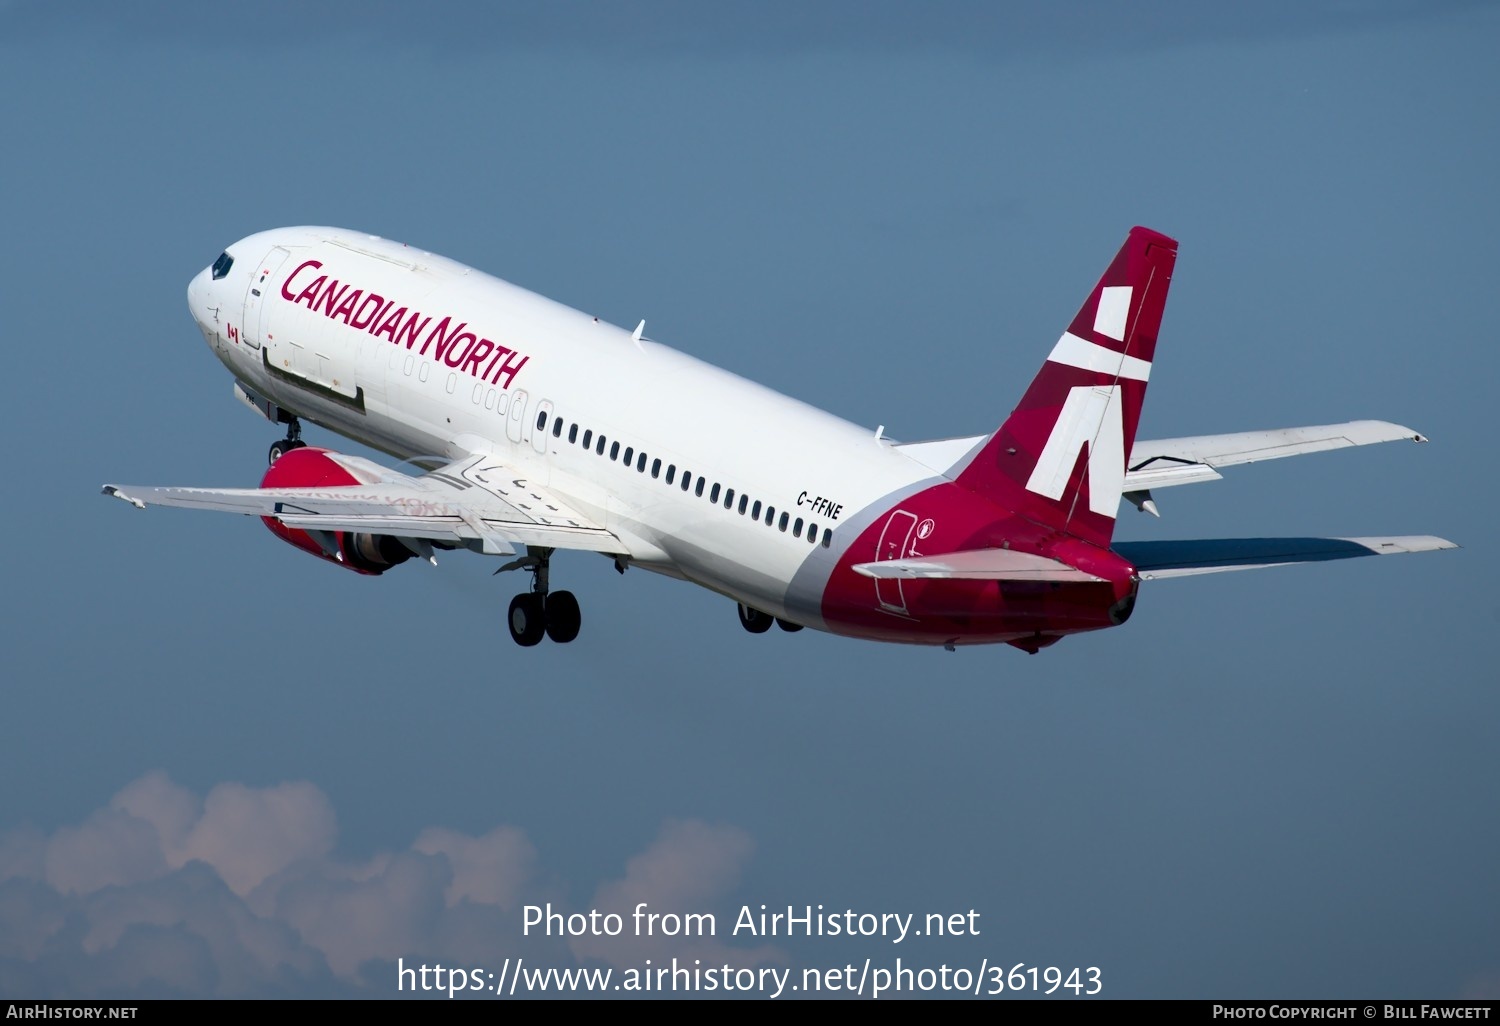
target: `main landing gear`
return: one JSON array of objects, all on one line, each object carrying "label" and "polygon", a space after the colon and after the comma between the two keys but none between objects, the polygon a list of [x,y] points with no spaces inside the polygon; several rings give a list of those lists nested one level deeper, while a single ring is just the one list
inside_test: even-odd
[{"label": "main landing gear", "polygon": [[526,569],[534,575],[531,590],[515,596],[509,606],[507,621],[512,638],[519,646],[528,647],[538,644],[544,636],[559,644],[571,642],[578,636],[581,625],[581,611],[575,596],[569,591],[549,592],[549,565],[552,548],[529,547],[527,556],[513,561],[498,569],[495,574],[515,569]]},{"label": "main landing gear", "polygon": [[745,630],[753,634],[761,634],[767,632],[774,623],[781,627],[783,631],[793,633],[803,629],[803,625],[772,616],[739,602],[738,609],[740,622]]},{"label": "main landing gear", "polygon": [[292,417],[288,422],[288,432],[286,437],[271,444],[268,454],[268,464],[274,465],[281,456],[294,449],[304,447],[306,443],[301,440],[301,432],[300,423],[296,417]]}]

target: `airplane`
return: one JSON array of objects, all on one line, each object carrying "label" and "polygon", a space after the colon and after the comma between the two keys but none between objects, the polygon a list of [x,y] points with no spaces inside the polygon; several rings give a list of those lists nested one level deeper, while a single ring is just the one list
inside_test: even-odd
[{"label": "airplane", "polygon": [[[1135,438],[1178,246],[1156,230],[1134,227],[1012,411],[991,434],[903,444],[644,337],[644,321],[629,331],[443,257],[367,234],[329,227],[289,227],[251,235],[228,248],[187,286],[188,307],[207,344],[233,376],[235,397],[287,433],[271,445],[259,488],[103,487],[134,506],[160,505],[257,515],[279,539],[347,570],[374,577],[411,559],[457,548],[508,559],[497,571],[525,570],[532,582],[509,603],[507,628],[520,646],[574,641],[582,623],[574,594],[552,588],[551,559],[560,549],[600,553],[621,572],[633,566],[693,583],[732,599],[746,631],[815,629],[860,639],[945,647],[1003,642],[1033,654],[1070,634],[1118,626],[1130,619],[1141,581],[1305,562],[1457,547],[1435,536],[1111,542],[1122,502],[1159,516],[1154,491],[1218,479],[1223,467],[1310,452],[1424,436],[1398,424],[1370,421],[1137,442]],[[304,420],[406,462],[409,473],[302,441]]]}]

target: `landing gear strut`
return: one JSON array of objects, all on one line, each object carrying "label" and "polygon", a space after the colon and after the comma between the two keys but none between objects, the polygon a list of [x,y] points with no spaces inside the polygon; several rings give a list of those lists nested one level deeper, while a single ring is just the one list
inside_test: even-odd
[{"label": "landing gear strut", "polygon": [[544,635],[556,643],[563,644],[573,641],[579,634],[581,623],[580,607],[574,595],[567,591],[549,592],[549,567],[552,548],[528,547],[528,555],[502,566],[496,573],[517,569],[526,569],[534,575],[531,590],[515,596],[510,604],[507,621],[512,638],[519,646],[530,647],[539,643]]},{"label": "landing gear strut", "polygon": [[287,437],[271,444],[268,454],[268,464],[274,465],[281,456],[294,449],[304,447],[306,443],[301,440],[301,433],[300,422],[295,416],[288,421]]}]

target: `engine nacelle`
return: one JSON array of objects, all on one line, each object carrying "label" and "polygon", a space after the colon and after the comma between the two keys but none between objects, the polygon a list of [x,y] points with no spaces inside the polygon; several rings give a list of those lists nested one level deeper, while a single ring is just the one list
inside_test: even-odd
[{"label": "engine nacelle", "polygon": [[[263,522],[274,535],[294,546],[336,565],[367,575],[378,575],[410,558],[413,553],[396,538],[390,536],[338,531],[330,533],[332,551],[306,530],[288,527],[272,517],[262,517]],[[347,467],[330,458],[331,450],[314,447],[303,447],[287,451],[271,465],[261,481],[262,488],[338,488],[366,484]]]}]

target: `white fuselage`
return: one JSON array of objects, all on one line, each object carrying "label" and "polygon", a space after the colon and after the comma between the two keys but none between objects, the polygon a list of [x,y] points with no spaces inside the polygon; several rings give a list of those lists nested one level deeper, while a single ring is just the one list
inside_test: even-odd
[{"label": "white fuselage", "polygon": [[471,451],[497,455],[618,535],[634,564],[696,582],[771,614],[820,628],[823,586],[843,549],[898,498],[934,481],[937,475],[867,429],[454,261],[374,237],[329,228],[290,228],[254,235],[230,247],[234,267],[219,281],[204,270],[189,287],[191,310],[215,352],[239,380],[295,415],[400,458],[439,463]]}]

